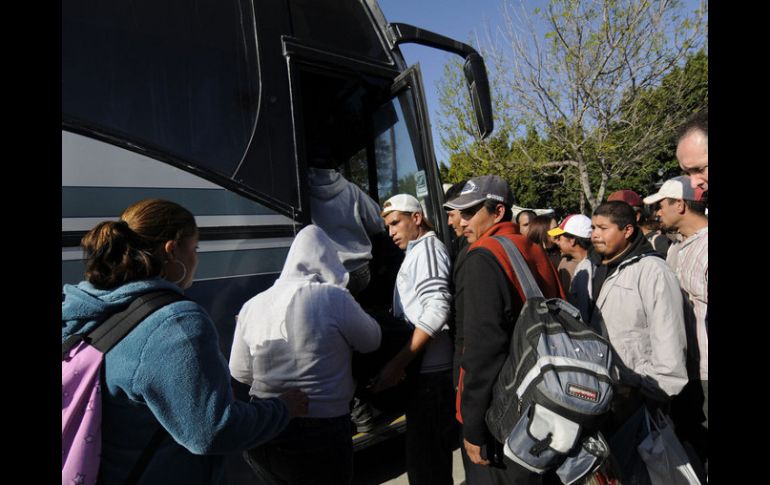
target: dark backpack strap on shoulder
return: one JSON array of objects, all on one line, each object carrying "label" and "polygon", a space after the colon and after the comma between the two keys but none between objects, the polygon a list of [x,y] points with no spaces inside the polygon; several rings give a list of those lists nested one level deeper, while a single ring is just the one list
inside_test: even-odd
[{"label": "dark backpack strap on shoulder", "polygon": [[543,295],[521,253],[514,243],[509,239],[503,236],[493,236],[493,239],[497,240],[501,245],[509,259],[518,279],[524,293],[527,299],[539,297],[543,299]]},{"label": "dark backpack strap on shoulder", "polygon": [[128,334],[131,330],[148,316],[157,310],[173,302],[188,299],[184,296],[171,290],[163,290],[144,294],[138,297],[124,310],[113,315],[86,336],[85,340],[103,353],[107,352]]}]

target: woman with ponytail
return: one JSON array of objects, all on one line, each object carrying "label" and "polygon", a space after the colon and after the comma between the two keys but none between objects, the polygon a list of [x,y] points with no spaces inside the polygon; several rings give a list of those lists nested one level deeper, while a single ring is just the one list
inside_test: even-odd
[{"label": "woman with ponytail", "polygon": [[[159,428],[163,437],[144,466],[139,484],[217,484],[222,473],[223,455],[248,449],[267,441],[284,429],[291,418],[307,412],[307,395],[294,389],[276,397],[247,403],[233,399],[227,363],[219,350],[218,337],[213,323],[203,308],[191,300],[181,300],[160,308],[140,323],[105,355],[101,388],[102,404],[102,447],[99,476],[100,483],[124,483]],[[198,232],[194,217],[188,210],[173,202],[149,198],[133,204],[122,213],[119,220],[101,222],[84,236],[81,243],[87,257],[85,279],[77,285],[64,285],[62,308],[62,341],[74,334],[90,332],[114,313],[124,310],[135,298],[149,292],[167,290],[181,293],[192,285],[198,262],[197,250]]]}]

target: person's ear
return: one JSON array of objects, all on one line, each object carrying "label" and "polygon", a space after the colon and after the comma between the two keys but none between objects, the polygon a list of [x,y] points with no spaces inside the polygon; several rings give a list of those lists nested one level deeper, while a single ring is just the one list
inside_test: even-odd
[{"label": "person's ear", "polygon": [[495,216],[494,221],[495,223],[499,223],[502,219],[505,213],[505,206],[502,204],[497,204],[495,208]]},{"label": "person's ear", "polygon": [[167,259],[174,259],[173,254],[173,252],[176,246],[176,241],[170,240],[164,244],[164,251],[167,257]]},{"label": "person's ear", "polygon": [[628,224],[623,230],[625,239],[630,239],[634,232],[634,227],[636,227],[632,224]]}]

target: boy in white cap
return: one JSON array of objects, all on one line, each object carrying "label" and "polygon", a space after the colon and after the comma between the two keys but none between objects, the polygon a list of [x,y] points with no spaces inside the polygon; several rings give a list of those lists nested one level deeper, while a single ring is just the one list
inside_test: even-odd
[{"label": "boy in white cap", "polygon": [[[585,309],[589,307],[589,301],[578,301],[582,298],[591,298],[591,293],[592,265],[588,257],[589,251],[592,247],[591,240],[591,219],[581,214],[571,214],[566,217],[558,227],[548,231],[548,235],[554,237],[562,255],[570,256],[577,263],[567,293],[568,301],[580,309]],[[575,288],[587,288],[588,291],[578,292]],[[586,313],[582,315],[584,321],[588,322]]]},{"label": "boy in white cap", "polygon": [[[414,328],[411,339],[384,367],[372,384],[372,391],[377,392],[394,386],[406,378],[407,388],[406,416],[407,420],[406,443],[406,465],[410,484],[452,484],[452,452],[457,439],[452,412],[453,395],[452,374],[453,344],[447,323],[450,311],[451,295],[449,290],[450,260],[446,247],[436,235],[418,200],[410,194],[396,194],[383,204],[382,216],[393,242],[406,253],[398,273],[393,298],[393,317],[405,320]],[[419,373],[406,373],[407,366],[421,354]]]}]

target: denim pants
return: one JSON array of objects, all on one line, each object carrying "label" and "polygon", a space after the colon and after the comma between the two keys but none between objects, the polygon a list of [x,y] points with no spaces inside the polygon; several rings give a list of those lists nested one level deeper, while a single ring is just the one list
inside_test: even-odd
[{"label": "denim pants", "polygon": [[420,485],[424,484],[435,485],[452,485],[452,453],[458,444],[458,425],[453,416],[454,402],[454,392],[452,384],[452,371],[450,370],[424,374],[415,374],[407,377],[406,434],[406,458],[407,472],[410,485]]},{"label": "denim pants", "polygon": [[353,464],[352,433],[350,414],[332,418],[293,418],[286,429],[269,442],[245,452],[244,457],[247,463],[264,482],[273,485],[347,485],[352,481]]}]

